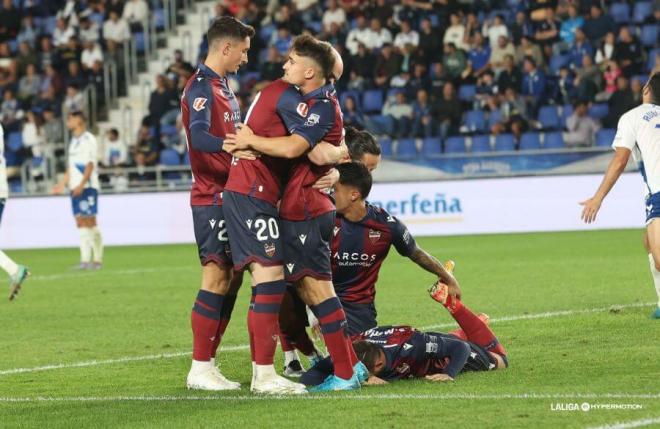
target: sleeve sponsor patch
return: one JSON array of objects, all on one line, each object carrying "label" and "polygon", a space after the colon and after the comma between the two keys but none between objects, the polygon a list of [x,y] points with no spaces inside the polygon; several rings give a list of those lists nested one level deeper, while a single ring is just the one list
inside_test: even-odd
[{"label": "sleeve sponsor patch", "polygon": [[199,97],[194,99],[192,106],[194,110],[198,112],[204,109],[208,99],[203,97]]},{"label": "sleeve sponsor patch", "polygon": [[296,110],[299,115],[303,117],[306,117],[308,113],[309,108],[307,104],[302,102],[298,104]]},{"label": "sleeve sponsor patch", "polygon": [[309,116],[304,124],[304,126],[310,127],[314,126],[319,123],[320,119],[320,115],[314,113]]}]

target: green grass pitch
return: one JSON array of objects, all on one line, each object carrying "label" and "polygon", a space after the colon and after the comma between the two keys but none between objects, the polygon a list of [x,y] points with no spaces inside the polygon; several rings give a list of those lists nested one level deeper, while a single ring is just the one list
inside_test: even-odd
[{"label": "green grass pitch", "polygon": [[[224,374],[244,384],[241,392],[221,394],[187,391],[184,386],[190,358],[190,309],[201,279],[194,245],[107,248],[105,268],[98,272],[76,272],[68,269],[77,262],[77,249],[16,251],[7,253],[30,266],[33,274],[15,302],[0,301],[0,427],[150,427],[241,428],[284,427],[344,428],[361,427],[446,427],[588,427],[623,422],[660,423],[660,320],[650,320],[655,295],[639,230],[610,231],[421,238],[417,242],[440,259],[454,258],[466,305],[475,311],[489,313],[492,327],[509,352],[510,368],[502,371],[463,374],[447,385],[411,379],[380,387],[366,387],[357,392],[309,395],[303,398],[263,398],[249,394],[250,367],[245,322],[249,291],[244,286],[222,345],[230,349],[220,355]],[[452,319],[442,307],[428,298],[425,290],[434,278],[392,251],[382,270],[378,286],[377,303],[380,324],[404,324],[450,331]],[[555,409],[588,402],[591,411],[561,411]],[[634,409],[603,409],[609,403]],[[60,368],[46,369],[38,367],[62,364]],[[281,352],[275,364],[281,368]]]}]

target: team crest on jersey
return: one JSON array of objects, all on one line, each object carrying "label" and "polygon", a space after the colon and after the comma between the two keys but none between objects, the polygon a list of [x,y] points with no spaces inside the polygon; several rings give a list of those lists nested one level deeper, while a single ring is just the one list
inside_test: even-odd
[{"label": "team crest on jersey", "polygon": [[377,230],[371,229],[369,231],[369,238],[371,242],[375,244],[379,240],[381,236],[381,232]]},{"label": "team crest on jersey", "polygon": [[305,117],[306,117],[308,113],[308,109],[309,109],[307,104],[302,102],[300,103],[299,103],[296,109],[297,112],[300,116]]},{"label": "team crest on jersey", "polygon": [[275,255],[276,248],[274,244],[272,243],[266,243],[264,246],[265,253],[266,253],[268,257],[273,257],[274,253]]},{"label": "team crest on jersey", "polygon": [[320,119],[320,115],[314,113],[309,116],[304,124],[304,126],[306,126],[310,127],[315,125],[319,123]]},{"label": "team crest on jersey", "polygon": [[208,99],[203,97],[199,97],[194,99],[192,106],[194,110],[198,112],[204,109],[205,105],[208,100]]}]

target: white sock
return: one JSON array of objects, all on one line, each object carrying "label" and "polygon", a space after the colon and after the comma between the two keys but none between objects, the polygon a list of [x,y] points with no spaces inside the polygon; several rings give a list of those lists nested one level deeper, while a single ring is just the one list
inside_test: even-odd
[{"label": "white sock", "polygon": [[255,378],[259,379],[263,378],[267,378],[276,377],[277,375],[275,370],[274,365],[262,365],[254,364],[254,366]]},{"label": "white sock", "polygon": [[103,258],[103,246],[101,232],[97,226],[91,228],[92,239],[93,261],[96,262],[101,263]]},{"label": "white sock", "polygon": [[5,252],[0,251],[0,267],[4,270],[11,276],[13,276],[17,274],[19,269],[17,264],[4,253]]},{"label": "white sock", "polygon": [[80,240],[80,259],[81,263],[88,263],[91,261],[92,249],[92,233],[91,228],[82,227],[79,228]]},{"label": "white sock", "polygon": [[205,371],[211,368],[211,362],[209,361],[198,361],[193,359],[192,362],[191,368],[191,372],[200,372]]},{"label": "white sock", "polygon": [[650,265],[650,267],[656,291],[658,298],[658,308],[660,308],[660,271],[657,270],[655,266],[655,262],[653,258],[652,254],[648,254]]},{"label": "white sock", "polygon": [[293,361],[300,360],[296,350],[293,350],[289,351],[285,351],[284,354],[284,358],[285,360],[284,365],[287,366]]}]

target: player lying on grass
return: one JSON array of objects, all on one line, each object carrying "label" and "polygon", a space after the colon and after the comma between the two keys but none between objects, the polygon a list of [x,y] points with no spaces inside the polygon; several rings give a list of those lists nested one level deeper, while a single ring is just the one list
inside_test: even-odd
[{"label": "player lying on grass", "polygon": [[[358,357],[369,370],[370,376],[365,384],[375,385],[406,378],[425,378],[431,381],[452,381],[462,371],[487,371],[509,367],[505,350],[487,324],[488,317],[484,315],[476,315],[462,303],[460,299],[449,295],[449,286],[439,281],[429,289],[431,297],[446,307],[461,329],[447,333],[419,331],[409,326],[390,326],[376,327],[354,337],[353,345]],[[313,385],[321,382],[332,370],[331,363],[327,358],[319,362],[300,378],[305,385]]]}]

